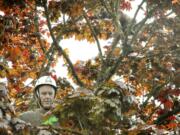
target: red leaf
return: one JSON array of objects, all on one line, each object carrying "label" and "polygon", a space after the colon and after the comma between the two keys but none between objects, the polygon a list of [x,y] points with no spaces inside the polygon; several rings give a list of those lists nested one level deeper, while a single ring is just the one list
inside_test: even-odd
[{"label": "red leaf", "polygon": [[178,127],[178,124],[176,123],[170,123],[166,125],[168,129],[172,129],[173,127],[173,129]]},{"label": "red leaf", "polygon": [[24,50],[22,54],[24,55],[22,56],[28,57],[29,55],[29,51],[28,50]]},{"label": "red leaf", "polygon": [[176,89],[175,91],[174,89],[171,93],[172,95],[179,96],[180,94],[180,89]]},{"label": "red leaf", "polygon": [[165,108],[170,109],[173,107],[173,102],[169,100],[165,100],[167,101],[164,103]]},{"label": "red leaf", "polygon": [[41,27],[45,24],[46,24],[46,21],[44,20],[40,20],[39,23],[40,28]]},{"label": "red leaf", "polygon": [[17,86],[16,85],[15,90],[18,92],[20,92],[20,88]]},{"label": "red leaf", "polygon": [[166,99],[163,97],[158,97],[158,99],[161,103],[165,103],[167,99]]},{"label": "red leaf", "polygon": [[57,80],[57,76],[56,75],[52,75],[51,73],[51,77],[55,80]]},{"label": "red leaf", "polygon": [[170,120],[175,120],[177,118],[175,116],[171,116],[166,119]]},{"label": "red leaf", "polygon": [[123,10],[128,10],[128,11],[132,9],[131,3],[128,1],[122,0],[124,1],[120,4],[120,8]]},{"label": "red leaf", "polygon": [[165,110],[161,110],[163,109],[157,111],[158,116],[159,115],[161,115],[165,113]]}]

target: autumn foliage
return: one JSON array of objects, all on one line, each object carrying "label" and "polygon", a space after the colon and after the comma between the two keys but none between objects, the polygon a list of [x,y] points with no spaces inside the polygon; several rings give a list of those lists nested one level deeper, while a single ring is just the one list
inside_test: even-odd
[{"label": "autumn foliage", "polygon": [[[32,86],[36,81],[37,78],[43,74],[50,74],[57,82],[60,90],[57,94],[57,107],[45,119],[54,114],[59,118],[61,127],[54,129],[63,134],[98,135],[125,134],[129,135],[152,134],[178,134],[180,105],[179,101],[180,91],[179,62],[180,22],[179,18],[180,0],[142,0],[137,8],[133,18],[128,17],[123,11],[130,12],[133,10],[132,0],[0,0],[0,78],[6,78],[9,92],[8,98],[14,102],[15,110],[17,114],[36,106],[32,103]],[[67,52],[61,45],[61,40],[71,38],[81,41],[85,40],[97,46],[99,53],[96,57],[85,61],[80,60],[73,64]],[[62,78],[55,74],[52,70],[57,63],[59,58],[63,58],[65,67],[67,65],[68,74],[67,78]],[[136,18],[140,10],[144,12],[142,20],[137,21]],[[100,40],[110,40],[107,45],[101,44]],[[70,80],[80,88],[76,90],[69,81]],[[3,132],[13,129],[7,128],[0,125]],[[24,129],[22,133],[26,134],[30,131]],[[33,80],[28,84],[24,84],[28,80]]]}]

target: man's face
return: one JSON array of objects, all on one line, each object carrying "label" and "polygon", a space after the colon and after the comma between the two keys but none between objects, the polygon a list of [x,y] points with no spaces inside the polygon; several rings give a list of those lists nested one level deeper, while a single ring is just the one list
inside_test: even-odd
[{"label": "man's face", "polygon": [[55,91],[53,87],[48,85],[42,85],[44,86],[40,86],[39,89],[39,96],[41,103],[41,104],[44,108],[45,109],[50,109],[52,107],[54,98],[55,96]]}]

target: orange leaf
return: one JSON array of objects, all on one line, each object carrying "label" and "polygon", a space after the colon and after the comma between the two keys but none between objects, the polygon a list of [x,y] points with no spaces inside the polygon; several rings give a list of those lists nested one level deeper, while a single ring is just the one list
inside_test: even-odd
[{"label": "orange leaf", "polygon": [[172,4],[178,4],[180,1],[178,0],[172,0]]},{"label": "orange leaf", "polygon": [[30,72],[29,75],[30,78],[35,79],[37,76],[35,72]]},{"label": "orange leaf", "polygon": [[170,123],[166,125],[168,129],[173,129],[178,127],[178,124],[176,123]]}]

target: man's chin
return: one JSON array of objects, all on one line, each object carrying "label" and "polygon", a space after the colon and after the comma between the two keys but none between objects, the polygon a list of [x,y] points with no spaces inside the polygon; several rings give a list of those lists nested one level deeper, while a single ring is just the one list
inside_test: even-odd
[{"label": "man's chin", "polygon": [[52,108],[48,107],[43,107],[44,110],[50,110]]},{"label": "man's chin", "polygon": [[42,107],[46,110],[49,110],[53,107],[49,106],[44,106]]}]

